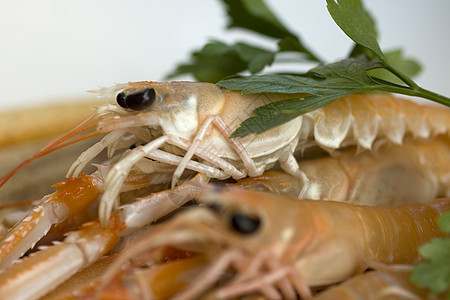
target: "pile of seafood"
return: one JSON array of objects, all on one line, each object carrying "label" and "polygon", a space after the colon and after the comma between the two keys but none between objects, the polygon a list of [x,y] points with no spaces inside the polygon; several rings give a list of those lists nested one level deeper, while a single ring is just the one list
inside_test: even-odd
[{"label": "pile of seafood", "polygon": [[[436,218],[450,208],[450,155],[450,110],[444,107],[421,105],[388,95],[350,95],[260,134],[239,138],[229,138],[231,133],[261,105],[288,98],[278,94],[242,94],[220,88],[214,84],[185,82],[138,82],[118,85],[97,91],[102,95],[116,98],[117,104],[100,105],[90,117],[40,150],[30,159],[0,179],[1,186],[19,169],[36,159],[65,146],[98,135],[103,136],[75,159],[67,174],[67,179],[54,185],[56,191],[42,198],[13,226],[3,233],[0,244],[0,299],[268,299],[419,299],[436,297],[427,290],[416,287],[410,280],[411,267],[421,261],[417,248],[433,238],[446,236],[437,227]],[[84,173],[88,166],[97,168],[92,173]],[[106,152],[106,157],[99,162],[93,160]]]}]

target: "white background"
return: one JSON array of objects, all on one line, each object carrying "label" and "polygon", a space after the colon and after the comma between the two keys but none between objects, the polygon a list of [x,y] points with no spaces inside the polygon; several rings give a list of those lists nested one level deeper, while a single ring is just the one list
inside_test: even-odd
[{"label": "white background", "polygon": [[[145,80],[163,80],[165,75],[173,69],[176,63],[186,60],[192,50],[200,48],[209,38],[217,38],[227,41],[234,41],[245,38],[250,34],[235,29],[231,32],[225,32],[226,16],[223,6],[219,0],[50,0],[0,0],[0,112],[46,102],[60,102],[72,97],[87,95],[86,90],[121,82]],[[450,36],[450,0],[367,0],[366,5],[377,21],[382,49],[386,50],[400,46],[406,50],[406,54],[420,60],[424,67],[422,75],[415,80],[425,88],[450,96],[449,72]],[[340,30],[328,14],[324,0],[267,0],[268,4],[290,29],[299,34],[307,45],[328,62],[347,56],[351,42]]]}]

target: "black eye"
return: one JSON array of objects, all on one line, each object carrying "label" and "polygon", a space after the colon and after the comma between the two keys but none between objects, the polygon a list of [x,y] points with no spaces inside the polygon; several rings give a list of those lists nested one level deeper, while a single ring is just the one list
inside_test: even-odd
[{"label": "black eye", "polygon": [[250,234],[255,232],[259,229],[261,221],[258,217],[246,215],[241,213],[236,213],[232,215],[231,220],[231,227],[236,231],[242,234]]},{"label": "black eye", "polygon": [[156,91],[150,87],[142,91],[134,93],[130,93],[125,91],[118,94],[117,97],[117,102],[121,107],[136,110],[144,110],[152,105],[156,97]]}]

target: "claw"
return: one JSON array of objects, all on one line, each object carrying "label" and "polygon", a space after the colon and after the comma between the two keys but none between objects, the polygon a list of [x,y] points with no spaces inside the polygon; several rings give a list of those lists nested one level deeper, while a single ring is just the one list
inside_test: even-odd
[{"label": "claw", "polygon": [[52,226],[60,223],[69,217],[77,215],[97,199],[100,192],[99,184],[94,176],[82,174],[80,177],[70,178],[53,186],[57,188],[57,191],[43,198],[40,204],[15,226],[8,231],[0,240],[0,269],[7,267],[22,256],[27,251],[33,247],[48,231]]},{"label": "claw", "polygon": [[118,234],[122,229],[118,215],[114,215],[109,221],[106,228],[100,227],[98,222],[91,222],[84,225],[80,230],[69,233],[63,243],[58,243],[44,249],[24,259],[6,270],[0,274],[0,295],[6,299],[37,299],[43,296],[77,272],[81,269],[89,265],[108,252],[112,249],[119,239]]},{"label": "claw", "polygon": [[86,165],[104,149],[119,139],[123,136],[125,132],[121,130],[115,131],[117,132],[112,132],[107,135],[100,141],[81,154],[77,159],[71,166],[67,173],[66,177],[78,176]]}]

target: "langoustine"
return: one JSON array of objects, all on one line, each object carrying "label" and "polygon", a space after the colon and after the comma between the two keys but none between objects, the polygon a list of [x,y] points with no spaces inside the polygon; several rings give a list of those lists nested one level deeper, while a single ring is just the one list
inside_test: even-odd
[{"label": "langoustine", "polygon": [[[415,141],[406,141],[402,146],[392,145],[382,145],[376,154],[365,152],[355,156],[355,150],[349,149],[337,154],[335,158],[326,157],[303,162],[301,169],[310,179],[312,183],[306,191],[306,196],[311,199],[344,201],[355,204],[374,205],[397,205],[427,201],[448,195],[450,188],[450,164],[449,160],[450,146],[449,139],[444,136],[438,139]],[[12,230],[0,240],[0,268],[4,268],[20,257],[40,239],[44,236],[53,224],[59,224],[70,216],[75,216],[94,202],[103,189],[103,179],[108,168],[99,166],[99,170],[91,175],[85,175],[70,179],[65,183],[58,184],[58,191],[43,199],[41,203]],[[121,219],[126,225],[125,233],[131,232],[155,221],[201,194],[203,185],[209,181],[203,176],[199,175],[172,190],[166,190],[150,194],[134,202],[122,206],[120,212]],[[302,189],[302,180],[281,171],[267,171],[261,176],[239,180],[231,185],[244,188],[268,191],[290,197],[298,197]],[[135,190],[147,186],[167,183],[171,177],[171,170],[164,172],[145,173],[136,171],[131,172],[122,186],[122,191]],[[398,182],[400,177],[404,183]]]},{"label": "langoustine", "polygon": [[[439,230],[435,219],[444,211],[450,209],[450,201],[446,199],[429,203],[392,208],[358,206],[340,202],[301,200],[277,196],[272,194],[234,189],[227,189],[217,193],[212,193],[202,200],[206,205],[183,213],[137,240],[122,253],[107,272],[105,285],[127,266],[130,259],[138,261],[147,257],[150,250],[169,245],[181,251],[192,252],[207,258],[208,262],[199,275],[192,279],[191,285],[176,295],[173,299],[195,299],[206,294],[214,298],[225,299],[256,293],[271,299],[284,298],[289,299],[296,298],[298,294],[305,298],[311,297],[310,287],[322,286],[342,281],[362,272],[373,264],[413,264],[421,260],[416,249],[431,238],[446,236]],[[153,286],[135,288],[137,283],[128,280],[126,290],[139,292],[138,297],[151,293]]]},{"label": "langoustine", "polygon": [[[305,179],[305,174],[292,159],[294,150],[302,150],[312,144],[317,144],[328,150],[355,143],[360,147],[371,148],[374,140],[379,135],[384,139],[397,143],[402,141],[406,133],[421,137],[448,133],[446,119],[449,113],[444,109],[422,108],[414,104],[398,101],[390,102],[383,100],[376,104],[370,100],[364,109],[372,114],[370,135],[361,127],[368,119],[359,119],[350,111],[350,107],[361,109],[361,103],[356,102],[357,96],[339,100],[335,105],[305,115],[300,122],[298,136],[285,137],[289,142],[277,150],[264,150],[263,142],[277,135],[271,132],[245,143],[239,139],[227,139],[226,134],[218,132],[214,126],[224,129],[219,120],[227,114],[214,114],[209,123],[201,123],[206,126],[194,127],[199,130],[192,141],[196,141],[197,146],[191,148],[190,140],[177,135],[177,122],[172,113],[176,115],[186,113],[195,115],[198,121],[199,111],[193,112],[184,106],[178,111],[170,111],[179,104],[198,96],[198,101],[203,103],[207,112],[211,95],[220,95],[228,100],[235,98],[233,103],[245,99],[241,105],[250,105],[246,108],[261,104],[260,99],[253,103],[251,98],[221,90],[216,87],[182,83],[159,84],[155,83],[139,83],[120,86],[118,90],[123,102],[127,98],[140,100],[147,93],[155,93],[155,99],[168,106],[165,111],[151,105],[149,111],[136,110],[130,107],[124,108],[105,106],[98,110],[100,131],[111,132],[98,144],[87,151],[75,164],[71,172],[78,174],[84,165],[103,148],[107,148],[112,155],[116,150],[142,143],[146,144],[129,151],[111,167],[112,173],[108,171],[105,182],[101,182],[101,187],[111,200],[124,190],[124,184],[130,174],[135,168],[147,173],[144,161],[148,163],[148,158],[155,159],[160,163],[177,165],[172,180],[176,180],[183,168],[206,173],[197,176],[203,184],[211,178],[239,177],[243,174],[256,175],[279,160],[282,167],[307,188],[302,188],[301,195],[316,183]],[[167,206],[174,209],[189,199],[185,197],[178,198],[174,201],[173,196],[181,191],[192,190],[189,185],[179,186],[169,191],[161,192],[157,198],[172,200]],[[326,126],[332,119],[329,114],[336,113],[336,106],[340,109],[342,127],[332,126],[327,130],[340,133],[337,142],[326,136]],[[135,206],[127,205],[121,209],[121,219],[127,218],[127,224],[131,225],[129,213],[142,209],[141,201]],[[414,124],[407,119],[398,118],[398,109],[411,112],[412,116],[425,117],[425,121]],[[387,117],[380,123],[378,119],[383,105],[389,106]],[[286,96],[256,95],[266,101],[280,99]],[[263,144],[262,149],[253,148],[254,154],[245,156],[246,146],[256,147]],[[154,88],[167,92],[168,99],[158,98]],[[217,154],[211,151],[210,145],[219,146],[224,152]],[[149,219],[132,224],[136,228],[153,221]],[[258,170],[250,168],[252,158],[258,166]],[[119,172],[119,180],[113,179],[111,174]],[[100,213],[100,221],[104,223],[106,214]],[[173,100],[170,91],[179,93]],[[399,127],[392,131],[388,130],[394,125]],[[198,194],[198,190],[189,197],[191,198]],[[149,195],[148,199],[153,200],[155,195]],[[230,133],[234,124],[225,132]],[[195,155],[199,161],[190,159]],[[111,210],[104,206],[103,212]],[[203,117],[208,114],[202,110]],[[156,171],[151,168],[150,175]],[[288,132],[282,128],[284,135]],[[165,123],[169,119],[172,123]]]},{"label": "langoustine", "polygon": [[[343,151],[335,158],[319,158],[302,164],[306,174],[313,179],[314,185],[321,186],[323,195],[340,200],[347,199],[355,202],[367,195],[364,203],[369,205],[394,204],[391,200],[397,198],[397,204],[401,204],[410,194],[412,188],[408,185],[403,189],[385,189],[384,184],[378,185],[386,179],[394,177],[409,178],[409,183],[414,182],[415,189],[410,203],[430,200],[438,195],[442,196],[448,188],[447,178],[450,171],[445,168],[446,164],[442,164],[442,154],[449,153],[447,138],[424,141],[406,142],[403,147],[392,145],[381,146],[376,155],[367,152],[358,154],[356,163],[351,159],[355,157],[354,149]],[[116,227],[115,236],[124,236],[158,219],[192,198],[201,195],[205,188],[206,178],[198,176],[172,190],[162,191],[123,206],[118,219],[122,225]],[[102,167],[92,175],[83,175],[78,178],[72,178],[65,184],[59,184],[59,190],[42,201],[52,212],[54,206],[60,210],[79,214],[82,207],[94,202],[101,189]],[[260,177],[239,180],[232,185],[244,188],[264,190],[287,196],[298,196],[301,186],[298,179],[280,171],[271,171]],[[15,226],[21,230],[12,231],[1,240],[2,265],[6,266],[23,254],[27,249],[21,250],[17,243],[33,245],[40,236],[28,238],[28,234],[23,236],[24,230],[38,224],[31,214],[20,224]],[[132,172],[122,188],[129,190],[170,180],[170,173],[155,173],[149,174]],[[52,260],[53,250],[40,250],[41,261]],[[364,189],[353,188],[361,185],[368,189],[383,190],[382,193],[368,194]],[[59,278],[69,278],[73,273],[60,270]],[[344,191],[341,186],[342,182],[354,187]],[[91,262],[100,257],[104,251],[86,260]],[[46,291],[56,287],[57,283],[49,282]],[[52,266],[55,272],[63,265],[56,263]],[[50,226],[53,221],[47,219],[42,222]],[[42,289],[42,284],[37,280],[34,285]],[[328,180],[324,174],[334,176],[334,180]],[[82,228],[77,235],[81,237],[84,233]],[[40,235],[44,234],[48,228],[40,231]],[[12,268],[12,273],[17,268],[24,269],[19,266]],[[73,239],[66,244],[71,247]],[[56,221],[60,221],[64,218],[60,216]],[[80,269],[86,265],[80,264]],[[351,174],[345,170],[352,170]],[[84,191],[84,198],[80,191]],[[72,202],[76,206],[71,208]],[[62,248],[64,244],[56,246]]]},{"label": "langoustine", "polygon": [[[111,156],[115,151],[142,143],[146,144],[128,151],[111,166],[101,183],[102,194],[99,207],[100,222],[105,225],[113,206],[118,206],[118,195],[125,190],[123,186],[128,174],[136,170],[151,175],[168,165],[176,165],[175,170],[170,170],[173,182],[178,180],[184,167],[199,172],[203,182],[207,182],[210,178],[237,178],[260,175],[278,160],[283,170],[297,178],[302,187],[299,195],[318,199],[316,187],[299,167],[294,157],[294,150],[301,151],[315,143],[330,150],[349,144],[356,144],[360,147],[371,148],[375,138],[379,136],[394,143],[401,143],[406,133],[421,137],[440,134],[448,134],[448,109],[425,107],[387,96],[361,95],[349,96],[260,135],[233,140],[227,136],[249,115],[254,108],[267,102],[279,100],[293,95],[271,95],[263,94],[243,96],[236,92],[226,91],[212,84],[181,82],[165,83],[143,82],[119,85],[106,91],[112,93],[120,92],[117,96],[120,107],[110,104],[100,107],[94,115],[45,149],[39,156],[59,147],[69,138],[92,127],[88,122],[97,117],[98,132],[110,132],[106,137],[83,153],[68,173],[76,176],[89,161],[106,147]],[[188,200],[182,197],[175,201],[177,206]],[[192,190],[188,184],[178,190]],[[154,220],[135,221],[142,225]],[[0,182],[5,182],[12,174],[8,174]],[[180,194],[175,190],[168,195]],[[199,161],[190,159],[195,155]],[[156,160],[152,164],[149,159]],[[143,201],[137,206],[142,207]]]},{"label": "langoustine", "polygon": [[[285,124],[258,135],[252,135],[242,138],[229,138],[230,133],[237,128],[242,121],[250,117],[254,109],[262,105],[284,99],[302,96],[297,94],[265,94],[243,95],[238,92],[229,91],[207,83],[179,82],[160,83],[156,82],[135,82],[100,90],[101,94],[117,96],[118,105],[107,104],[99,108],[89,120],[94,120],[98,132],[108,133],[100,142],[90,148],[75,162],[68,175],[77,176],[89,161],[107,147],[110,155],[117,150],[126,149],[132,145],[139,145],[124,155],[109,171],[104,182],[104,192],[100,200],[99,213],[100,221],[105,224],[114,207],[118,206],[121,187],[129,172],[144,161],[150,159],[176,167],[172,175],[173,188],[186,168],[215,179],[238,178],[258,176],[278,162],[283,170],[301,180],[305,191],[310,181],[299,168],[293,152],[315,145],[331,151],[349,145],[356,145],[364,149],[373,149],[375,140],[386,140],[399,145],[406,135],[425,138],[441,134],[448,135],[449,113],[447,108],[424,106],[386,95],[354,95],[342,98],[324,107],[307,113]],[[84,124],[66,136],[72,136],[90,127]],[[59,147],[60,140],[50,148]]]},{"label": "langoustine", "polygon": [[[364,149],[372,149],[375,140],[381,138],[399,145],[406,134],[424,138],[440,134],[448,134],[449,113],[447,108],[421,106],[414,103],[389,96],[371,95],[354,95],[342,98],[324,107],[305,114],[286,123],[261,134],[238,138],[228,137],[242,121],[250,117],[253,110],[261,105],[288,98],[302,96],[295,94],[288,95],[270,94],[243,95],[238,92],[228,91],[211,84],[182,82],[163,83],[147,82],[140,82],[116,86],[106,92],[113,93],[121,92],[117,95],[119,105],[125,108],[105,107],[99,110],[98,114],[107,117],[100,120],[101,130],[117,132],[131,128],[150,128],[150,139],[146,140],[144,146],[137,147],[112,167],[105,180],[105,191],[100,200],[99,215],[101,221],[106,221],[114,206],[117,206],[120,187],[130,169],[142,159],[148,158],[177,166],[172,179],[172,188],[176,184],[183,171],[187,168],[201,173],[210,178],[224,179],[230,177],[235,179],[258,176],[278,162],[283,170],[301,180],[303,184],[302,197],[310,181],[299,168],[294,152],[314,145],[318,145],[330,151],[348,145],[356,145]],[[76,163],[75,168],[79,170],[84,163],[97,152],[88,150],[85,157]],[[117,143],[118,137],[110,136],[103,146]],[[181,161],[174,156],[182,155]],[[134,104],[127,105],[127,100]]]}]

